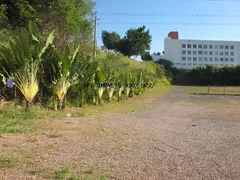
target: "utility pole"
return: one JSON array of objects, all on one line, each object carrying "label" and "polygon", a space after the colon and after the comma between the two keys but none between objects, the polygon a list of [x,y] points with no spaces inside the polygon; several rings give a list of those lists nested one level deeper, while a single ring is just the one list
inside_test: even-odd
[{"label": "utility pole", "polygon": [[94,25],[94,39],[93,52],[93,58],[95,59],[96,58],[96,54],[97,40],[96,33],[97,35],[97,17],[95,14]]}]

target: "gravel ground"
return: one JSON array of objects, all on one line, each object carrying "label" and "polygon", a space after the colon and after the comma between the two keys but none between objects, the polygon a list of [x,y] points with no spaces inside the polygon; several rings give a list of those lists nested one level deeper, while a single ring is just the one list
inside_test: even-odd
[{"label": "gravel ground", "polygon": [[[183,87],[175,87],[164,99],[147,99],[154,105],[137,112],[113,114],[109,113],[105,116],[100,118],[92,116],[85,118],[72,118],[56,121],[54,124],[54,130],[63,136],[56,138],[49,138],[49,134],[54,133],[51,131],[17,135],[3,135],[0,139],[0,149],[1,154],[15,157],[21,164],[13,168],[0,168],[0,179],[14,180],[19,179],[52,179],[54,172],[58,171],[65,166],[69,166],[73,167],[71,173],[79,177],[86,175],[90,167],[97,169],[90,173],[90,179],[102,175],[106,175],[108,179],[125,180],[166,180],[170,179],[175,180],[221,180],[236,180],[240,179],[240,111],[240,97],[202,96],[188,96],[185,92]],[[28,170],[41,170],[41,173],[34,175],[29,175]]]}]

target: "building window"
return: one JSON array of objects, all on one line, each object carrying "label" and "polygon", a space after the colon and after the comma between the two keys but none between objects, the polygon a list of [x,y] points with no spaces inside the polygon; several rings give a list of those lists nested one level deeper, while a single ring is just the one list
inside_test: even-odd
[{"label": "building window", "polygon": [[191,48],[191,44],[189,44],[188,43],[187,48]]},{"label": "building window", "polygon": [[204,55],[208,55],[208,52],[206,51],[204,51]]},{"label": "building window", "polygon": [[191,55],[191,51],[188,51],[188,55]]},{"label": "building window", "polygon": [[191,63],[188,63],[188,65],[191,65]]},{"label": "building window", "polygon": [[199,61],[202,61],[202,57],[199,57]]},{"label": "building window", "polygon": [[218,62],[218,58],[215,58],[215,62]]},{"label": "building window", "polygon": [[215,45],[215,49],[218,49],[218,45]]},{"label": "building window", "polygon": [[229,52],[225,52],[225,55],[228,56],[229,54]]},{"label": "building window", "polygon": [[215,55],[218,55],[218,51],[215,51]]},{"label": "building window", "polygon": [[225,58],[225,62],[228,62],[229,60],[229,58]]},{"label": "building window", "polygon": [[193,57],[193,61],[197,61],[197,57]]},{"label": "building window", "polygon": [[186,48],[186,45],[184,44],[182,44],[182,48]]},{"label": "building window", "polygon": [[197,51],[193,51],[193,55],[197,55]]},{"label": "building window", "polygon": [[194,43],[193,48],[197,48],[197,45],[195,44]]},{"label": "building window", "polygon": [[223,56],[224,54],[223,50],[222,52],[221,50],[220,55]]},{"label": "building window", "polygon": [[230,61],[233,62],[234,62],[234,58],[230,58]]},{"label": "building window", "polygon": [[196,66],[198,64],[194,63],[193,65]]},{"label": "building window", "polygon": [[198,48],[201,49],[202,49],[202,45],[198,45]]},{"label": "building window", "polygon": [[187,61],[191,61],[191,57],[186,58],[189,60]]},{"label": "building window", "polygon": [[201,55],[202,55],[202,51],[198,51],[198,54]]},{"label": "building window", "polygon": [[234,56],[234,52],[230,52],[230,55],[233,56]]},{"label": "building window", "polygon": [[234,46],[230,46],[230,49],[233,50],[234,48]]},{"label": "building window", "polygon": [[220,58],[220,61],[223,62],[224,60],[224,58]]},{"label": "building window", "polygon": [[226,44],[225,49],[229,49],[229,45],[228,47]]},{"label": "building window", "polygon": [[182,54],[185,55],[186,53],[186,51],[182,51]]},{"label": "building window", "polygon": [[208,61],[208,58],[206,57],[204,57],[204,61]]},{"label": "building window", "polygon": [[213,55],[213,51],[209,51],[209,55]]},{"label": "building window", "polygon": [[186,61],[186,57],[182,57],[182,61]]},{"label": "building window", "polygon": [[183,66],[187,65],[185,64],[187,63],[182,63]]},{"label": "building window", "polygon": [[204,45],[204,49],[207,49],[208,46],[206,45]]},{"label": "building window", "polygon": [[211,61],[212,63],[213,59],[212,56],[211,58],[210,56],[209,61]]},{"label": "building window", "polygon": [[224,46],[222,45],[220,45],[220,49],[223,49]]},{"label": "building window", "polygon": [[213,49],[213,45],[209,45],[209,49]]}]

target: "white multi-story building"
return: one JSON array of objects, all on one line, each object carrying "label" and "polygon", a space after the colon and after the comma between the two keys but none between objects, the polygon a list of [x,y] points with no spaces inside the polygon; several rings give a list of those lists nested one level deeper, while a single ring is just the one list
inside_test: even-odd
[{"label": "white multi-story building", "polygon": [[158,60],[161,58],[171,61],[176,68],[183,69],[191,69],[197,66],[207,65],[208,64],[212,64],[218,66],[234,65],[233,66],[240,64],[240,41],[227,41],[205,40],[198,40],[178,39],[178,32],[170,32],[167,37],[164,41],[164,55],[156,56],[152,56],[154,60]]}]

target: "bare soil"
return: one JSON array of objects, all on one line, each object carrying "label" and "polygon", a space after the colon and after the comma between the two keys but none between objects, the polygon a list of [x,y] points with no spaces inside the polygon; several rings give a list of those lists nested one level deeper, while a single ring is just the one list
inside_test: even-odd
[{"label": "bare soil", "polygon": [[184,87],[174,87],[166,97],[162,98],[153,98],[149,97],[143,100],[139,100],[139,103],[147,103],[150,105],[143,109],[129,113],[108,113],[103,116],[92,115],[87,117],[77,118],[67,118],[54,121],[51,125],[52,129],[48,131],[40,131],[32,133],[22,134],[5,134],[0,136],[0,155],[14,158],[18,161],[17,166],[9,168],[0,168],[0,179],[14,180],[27,179],[57,179],[56,173],[66,166],[71,167],[71,171],[64,179],[70,179],[73,175],[82,180],[84,176],[90,179],[97,179],[105,176],[107,179],[126,180],[130,179],[135,180],[205,180],[239,180],[240,174],[240,97],[220,96],[191,96],[186,93]]}]

